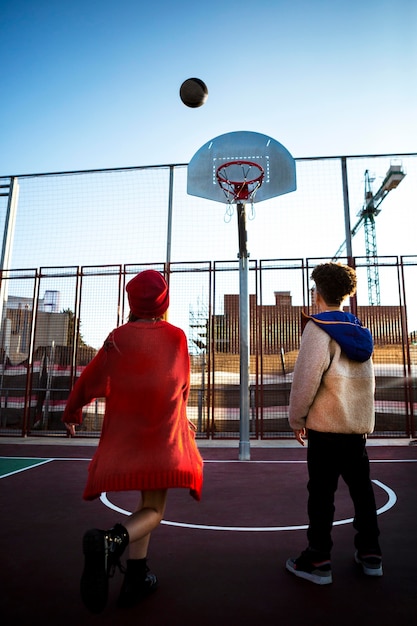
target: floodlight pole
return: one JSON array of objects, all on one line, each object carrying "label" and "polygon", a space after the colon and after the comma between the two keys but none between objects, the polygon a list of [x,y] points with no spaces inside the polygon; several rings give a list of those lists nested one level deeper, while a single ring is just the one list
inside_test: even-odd
[{"label": "floodlight pole", "polygon": [[247,249],[246,208],[243,203],[237,202],[237,211],[239,242],[239,331],[240,357],[240,427],[239,460],[250,460],[250,444],[249,439],[250,431],[249,374],[250,352],[249,300],[249,255]]}]

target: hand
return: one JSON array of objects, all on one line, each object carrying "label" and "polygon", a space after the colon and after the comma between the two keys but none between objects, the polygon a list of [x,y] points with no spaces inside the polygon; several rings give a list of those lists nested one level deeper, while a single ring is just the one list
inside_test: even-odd
[{"label": "hand", "polygon": [[306,435],[306,429],[304,428],[300,429],[295,429],[293,430],[296,440],[303,446],[305,446],[305,442],[304,438]]},{"label": "hand", "polygon": [[65,423],[65,424],[67,431],[67,436],[70,437],[75,437],[75,424],[71,423]]},{"label": "hand", "polygon": [[191,431],[196,432],[197,430],[197,426],[188,418],[187,417],[188,425]]}]

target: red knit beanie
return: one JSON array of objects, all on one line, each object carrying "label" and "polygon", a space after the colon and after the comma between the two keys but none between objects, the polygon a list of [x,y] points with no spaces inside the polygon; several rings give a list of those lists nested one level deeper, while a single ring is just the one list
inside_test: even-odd
[{"label": "red knit beanie", "polygon": [[132,313],[138,317],[150,318],[159,317],[165,313],[169,306],[169,291],[168,286],[163,276],[158,272],[154,270],[145,270],[137,275],[129,281],[126,287],[130,309]]}]

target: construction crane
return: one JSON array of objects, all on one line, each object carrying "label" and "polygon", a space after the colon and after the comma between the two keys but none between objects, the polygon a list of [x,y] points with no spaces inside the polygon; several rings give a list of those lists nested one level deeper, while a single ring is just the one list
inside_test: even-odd
[{"label": "construction crane", "polygon": [[[377,192],[373,195],[371,184],[374,180],[370,175],[368,170],[365,171],[365,184],[364,203],[358,215],[359,219],[351,230],[351,236],[354,237],[362,225],[364,225],[365,237],[365,247],[367,264],[368,297],[370,305],[380,305],[380,296],[379,273],[377,262],[377,248],[376,239],[375,218],[380,212],[379,206],[391,190],[395,189],[403,179],[405,175],[401,164],[391,164],[381,185]],[[332,260],[337,260],[341,255],[346,246],[346,241],[339,247]]]}]

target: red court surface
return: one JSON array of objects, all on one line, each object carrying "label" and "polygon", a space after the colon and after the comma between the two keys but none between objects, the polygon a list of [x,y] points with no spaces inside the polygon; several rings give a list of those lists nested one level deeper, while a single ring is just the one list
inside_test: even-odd
[{"label": "red court surface", "polygon": [[[170,491],[164,523],[153,533],[148,562],[159,578],[159,589],[141,604],[131,609],[117,609],[116,601],[122,578],[119,572],[110,582],[110,598],[106,610],[101,615],[92,615],[84,607],[79,596],[79,579],[83,564],[81,541],[84,531],[92,527],[111,527],[136,505],[137,494],[107,494],[108,504],[98,500],[88,504],[81,499],[89,460],[94,452],[94,445],[77,440],[45,442],[33,440],[0,442],[0,452],[3,476],[0,482],[1,527],[0,552],[2,559],[0,589],[1,597],[0,618],[2,626],[83,625],[124,626],[144,624],[151,626],[258,626],[287,625],[335,626],[373,624],[380,626],[409,626],[417,624],[417,557],[416,522],[417,446],[372,444],[368,448],[378,507],[384,562],[384,577],[367,579],[353,561],[352,507],[343,481],[337,495],[332,562],[333,584],[321,587],[295,577],[285,570],[285,560],[305,549],[306,501],[306,450],[301,447],[274,445],[252,447],[250,462],[238,462],[238,451],[234,442],[228,447],[201,447],[205,465],[205,481],[202,501],[198,504],[183,490]],[[22,458],[43,459],[44,463],[22,468]]]}]

